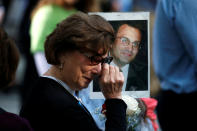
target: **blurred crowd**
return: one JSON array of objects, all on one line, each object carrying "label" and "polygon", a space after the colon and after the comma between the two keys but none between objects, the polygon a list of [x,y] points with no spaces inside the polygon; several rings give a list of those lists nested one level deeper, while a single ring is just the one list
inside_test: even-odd
[{"label": "blurred crowd", "polygon": [[[10,92],[8,91],[16,90],[20,92],[21,100],[24,100],[26,96],[27,89],[25,87],[30,83],[36,79],[39,73],[39,72],[36,68],[35,62],[32,54],[30,50],[30,36],[29,34],[31,19],[32,12],[39,0],[1,0],[0,3],[0,23],[1,25],[6,31],[15,41],[20,51],[21,57],[18,69],[17,70],[17,76],[14,84],[15,88],[6,89],[5,92]],[[151,12],[151,26],[150,31],[151,33],[153,25],[154,19],[154,13],[157,1],[155,0],[99,0],[94,0],[92,3],[91,8],[93,8],[95,12],[120,12],[143,11],[147,11]],[[155,96],[158,90],[158,86],[159,86],[151,66],[151,96]],[[152,42],[149,43],[152,45]]]}]

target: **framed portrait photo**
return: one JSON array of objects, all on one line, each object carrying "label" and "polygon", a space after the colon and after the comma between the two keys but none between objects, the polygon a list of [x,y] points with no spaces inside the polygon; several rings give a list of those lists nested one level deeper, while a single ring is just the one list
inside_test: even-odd
[{"label": "framed portrait photo", "polygon": [[[109,55],[113,57],[113,61],[109,65],[119,66],[118,67],[124,76],[124,84],[122,90],[122,94],[128,95],[137,98],[146,97],[150,97],[150,43],[149,45],[150,39],[149,29],[150,13],[148,12],[126,12],[128,13],[121,12],[117,12],[105,13],[99,12],[97,13],[89,13],[92,14],[96,14],[101,16],[105,18],[111,24],[115,31],[116,37],[113,45],[111,51],[110,49]],[[90,99],[103,99],[104,97],[101,91],[101,87],[99,85],[99,78],[95,78],[90,84]]]}]

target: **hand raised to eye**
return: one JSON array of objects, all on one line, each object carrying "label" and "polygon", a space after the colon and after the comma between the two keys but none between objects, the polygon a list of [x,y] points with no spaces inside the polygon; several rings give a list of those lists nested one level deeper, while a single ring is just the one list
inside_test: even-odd
[{"label": "hand raised to eye", "polygon": [[118,98],[121,99],[121,94],[124,81],[124,77],[122,72],[120,72],[118,67],[107,64],[104,64],[102,68],[101,75],[99,82],[100,84],[101,90],[103,94],[106,99],[114,98]]}]

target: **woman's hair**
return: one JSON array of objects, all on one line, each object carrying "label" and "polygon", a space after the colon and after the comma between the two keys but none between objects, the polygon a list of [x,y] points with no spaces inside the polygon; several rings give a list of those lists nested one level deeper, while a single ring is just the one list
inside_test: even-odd
[{"label": "woman's hair", "polygon": [[14,80],[16,71],[18,65],[19,59],[19,52],[13,40],[11,40],[5,31],[1,28],[0,29],[0,89],[7,86],[10,83]]},{"label": "woman's hair", "polygon": [[88,15],[84,13],[80,12],[79,12],[75,14],[62,21],[61,23],[57,25],[56,29],[48,36],[45,42],[45,54],[47,61],[49,64],[58,65],[60,64],[59,58],[62,54],[66,52],[75,50],[88,51],[95,53],[99,53],[98,52],[99,49],[103,49],[103,53],[101,54],[105,54],[108,52],[114,41],[115,35],[114,31],[112,27],[105,19],[100,16],[96,15]]},{"label": "woman's hair", "polygon": [[[84,12],[98,12],[99,10],[99,6],[96,0],[78,0],[74,6],[77,10]],[[33,18],[33,17],[37,11],[37,10],[46,5],[50,5],[52,4],[64,7],[65,6],[68,4],[64,1],[66,0],[39,0],[39,1],[33,10],[31,14],[31,18]]]}]

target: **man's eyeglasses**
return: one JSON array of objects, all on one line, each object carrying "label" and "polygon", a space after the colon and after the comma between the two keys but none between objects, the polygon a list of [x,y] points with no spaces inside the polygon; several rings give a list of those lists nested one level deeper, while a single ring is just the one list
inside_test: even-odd
[{"label": "man's eyeglasses", "polygon": [[90,61],[92,66],[93,65],[98,65],[99,63],[103,64],[106,63],[110,64],[112,61],[113,59],[114,58],[109,56],[104,58],[103,57],[99,55],[95,55],[91,56],[87,53],[81,52],[79,52],[88,58]]},{"label": "man's eyeglasses", "polygon": [[126,46],[129,46],[131,44],[134,49],[139,49],[140,47],[140,41],[136,41],[132,42],[126,37],[117,37],[120,39],[121,43],[122,44]]}]

